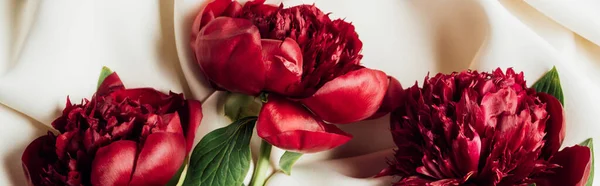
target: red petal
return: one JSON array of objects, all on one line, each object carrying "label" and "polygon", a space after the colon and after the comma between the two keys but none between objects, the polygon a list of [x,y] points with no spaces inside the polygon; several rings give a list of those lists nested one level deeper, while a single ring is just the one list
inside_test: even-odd
[{"label": "red petal", "polygon": [[374,115],[369,118],[372,119],[378,118],[382,116],[391,112],[402,105],[403,103],[402,98],[403,100],[403,94],[404,90],[401,85],[399,81],[393,77],[389,76],[388,77],[389,82],[388,84],[388,88],[385,95],[380,107]]},{"label": "red petal", "polygon": [[152,88],[137,88],[133,89],[126,89],[114,92],[110,95],[113,97],[118,101],[116,102],[120,102],[127,98],[138,101],[139,100],[141,104],[159,105],[162,101],[168,98],[168,95],[167,95]]},{"label": "red petal", "polygon": [[550,174],[546,177],[540,178],[535,182],[542,186],[548,185],[551,186],[581,186],[585,185],[587,180],[589,176],[591,164],[591,152],[589,148],[582,146],[576,145],[572,147],[567,147],[560,151],[555,154],[550,160],[550,162],[562,166],[561,168],[557,168],[553,170],[556,174]]},{"label": "red petal", "polygon": [[293,93],[290,86],[297,84],[301,81],[303,69],[302,68],[303,63],[302,50],[294,40],[287,37],[284,41],[267,39],[262,39],[262,46],[263,48],[262,53],[266,68],[267,79],[266,80],[266,88],[271,91],[284,95],[292,95]]},{"label": "red petal", "polygon": [[114,186],[127,185],[130,180],[136,157],[137,146],[136,142],[127,140],[122,140],[111,143],[107,146],[100,148],[96,153],[96,155],[92,163],[91,176],[91,184],[97,186]]},{"label": "red petal", "polygon": [[[169,113],[171,114],[166,114],[161,116],[160,122],[162,122],[159,126],[161,127],[155,132],[165,132],[174,133],[182,135],[184,135],[182,126],[180,118],[178,114],[179,113]],[[147,119],[150,120],[152,116]]]},{"label": "red petal", "polygon": [[185,108],[179,111],[180,116],[182,125],[186,139],[186,152],[189,153],[192,149],[194,145],[193,143],[196,135],[197,130],[201,123],[203,117],[201,103],[195,100],[188,100]]},{"label": "red petal", "polygon": [[257,132],[259,136],[271,144],[283,149],[306,153],[323,151],[334,148],[345,143],[351,139],[351,135],[342,131],[334,125],[326,124],[322,121],[314,116],[299,104],[274,96],[269,96],[268,101],[262,108],[257,123]]},{"label": "red petal", "polygon": [[114,91],[124,89],[124,86],[122,82],[116,72],[113,72],[113,73],[106,77],[104,80],[100,85],[97,90],[97,95],[102,96],[110,93]]},{"label": "red petal", "polygon": [[477,172],[478,170],[481,151],[481,140],[477,133],[475,133],[473,128],[463,130],[471,130],[468,132],[473,133],[474,137],[470,138],[466,136],[464,131],[460,131],[457,137],[452,143],[452,148],[454,149],[452,152],[452,156],[455,160],[453,162],[461,175],[466,175],[472,172]]},{"label": "red petal", "polygon": [[207,24],[215,18],[220,16],[230,5],[234,1],[230,0],[215,0],[206,5],[205,9],[199,13],[194,22],[192,26],[192,33],[194,36]]},{"label": "red petal", "polygon": [[310,97],[302,100],[302,103],[308,107],[311,111],[324,120],[329,122],[343,124],[359,121],[367,118],[375,113],[380,106],[388,88],[388,79],[386,74],[381,71],[366,68],[362,68],[336,78],[326,83],[314,94]]},{"label": "red petal", "polygon": [[303,131],[301,130],[285,132],[275,135],[262,138],[266,141],[282,149],[292,151],[303,153],[314,153],[329,150],[339,146],[348,142],[352,137],[347,134],[337,134],[332,132],[344,132],[342,131],[333,131],[336,130],[340,130],[336,126],[331,126],[328,130],[333,133],[321,132]]},{"label": "red petal", "polygon": [[52,137],[48,135],[45,135],[38,138],[33,141],[28,145],[23,153],[21,160],[22,160],[22,166],[29,186],[40,185],[41,183],[41,177],[42,169],[45,168],[46,164],[44,160],[41,156],[43,149],[45,145],[52,145],[47,143],[51,143]]},{"label": "red petal", "polygon": [[538,93],[538,96],[541,101],[546,104],[546,109],[549,115],[549,117],[546,123],[546,127],[545,144],[542,151],[542,155],[546,158],[548,158],[558,151],[563,141],[565,136],[565,132],[566,124],[564,116],[564,111],[562,106],[558,99],[551,95],[544,93]]},{"label": "red petal", "polygon": [[230,91],[243,93],[253,95],[257,95],[264,88],[265,82],[265,67],[262,58],[261,40],[259,31],[249,20],[224,17],[219,17],[209,23],[199,34],[195,44],[195,54],[202,71],[211,81],[220,87]]},{"label": "red petal", "polygon": [[186,155],[185,140],[183,136],[178,134],[166,132],[160,132],[149,135],[140,151],[137,161],[134,173],[132,176],[130,184],[131,186],[140,185],[165,185],[174,175],[182,164]]}]

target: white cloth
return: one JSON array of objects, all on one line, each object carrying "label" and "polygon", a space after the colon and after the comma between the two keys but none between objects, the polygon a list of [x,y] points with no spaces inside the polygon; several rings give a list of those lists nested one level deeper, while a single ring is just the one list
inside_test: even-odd
[{"label": "white cloth", "polygon": [[[64,0],[45,1],[35,0],[7,0],[0,3],[0,117],[0,185],[23,185],[24,179],[20,164],[20,156],[26,145],[38,136],[44,134],[48,126],[64,106],[67,94],[75,101],[92,96],[101,66],[108,66],[119,74],[127,87],[149,86],[165,91],[185,92],[187,97],[202,100],[204,117],[196,141],[209,131],[230,123],[222,115],[222,109],[217,104],[223,93],[213,94],[191,61],[188,40],[191,22],[204,0],[174,0],[176,2],[157,0],[118,1]],[[567,117],[567,134],[564,146],[570,146],[590,137],[600,139],[600,125],[596,124],[600,111],[600,58],[600,12],[600,3],[593,0],[581,1],[506,0],[414,1],[380,0],[375,1],[353,0],[283,0],[286,6],[313,2],[324,11],[353,22],[364,44],[363,63],[367,66],[380,69],[395,77],[406,87],[422,81],[427,73],[459,71],[469,68],[488,71],[498,67],[513,67],[518,71],[524,71],[529,85],[554,65],[558,67],[563,87]],[[375,179],[370,177],[386,166],[385,158],[391,156],[393,145],[388,128],[388,118],[341,126],[344,130],[354,134],[355,138],[347,144],[331,151],[303,156],[293,170],[291,176],[275,173],[267,185],[339,185],[356,186],[389,185],[394,179],[389,177]],[[272,161],[275,168],[282,151],[274,149]],[[258,150],[257,140],[253,140],[253,153]],[[268,3],[282,2],[275,0]]]}]

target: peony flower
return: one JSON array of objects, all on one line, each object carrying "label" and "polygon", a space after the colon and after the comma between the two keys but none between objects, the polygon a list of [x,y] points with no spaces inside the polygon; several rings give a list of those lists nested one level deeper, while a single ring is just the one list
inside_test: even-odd
[{"label": "peony flower", "polygon": [[[334,126],[324,122],[343,124],[359,121],[391,111],[394,105],[381,105],[382,101],[385,97],[389,86],[393,93],[399,83],[381,71],[366,68],[360,65],[362,45],[353,25],[340,19],[334,20],[313,5],[303,5],[287,8],[264,4],[264,0],[251,1],[242,6],[238,1],[225,0],[214,0],[199,14],[194,23],[192,34],[192,47],[201,70],[212,84],[219,89],[255,96],[267,91],[277,103],[266,103],[261,112],[257,125],[259,136],[276,146],[289,150],[304,152],[312,152],[324,150],[338,146],[349,140],[350,136]],[[302,140],[313,143],[329,141],[325,144],[311,144],[310,147],[297,144],[285,144]],[[288,125],[283,121],[293,121],[298,123]],[[283,105],[289,105],[284,109],[278,109]]]},{"label": "peony flower", "polygon": [[56,135],[51,132],[33,141],[26,149],[22,157],[23,166],[29,185],[101,185],[105,186],[114,185],[165,185],[175,174],[183,163],[184,159],[191,149],[196,130],[200,124],[202,116],[200,102],[191,100],[185,100],[182,95],[173,93],[165,94],[149,88],[125,89],[115,72],[106,78],[91,101],[85,100],[80,104],[72,104],[69,99],[61,115],[51,125],[60,133]]},{"label": "peony flower", "polygon": [[559,150],[565,135],[565,123],[563,109],[559,101],[550,95],[527,88],[522,73],[516,74],[512,69],[508,69],[505,74],[502,70],[498,69],[491,73],[480,73],[476,71],[468,71],[446,75],[438,74],[434,77],[426,77],[422,89],[415,85],[404,92],[402,106],[392,113],[391,126],[392,134],[398,149],[389,167],[381,172],[379,176],[394,175],[403,177],[396,185],[528,185],[528,184],[565,186],[585,184],[589,173],[591,153],[589,148],[577,145]]}]

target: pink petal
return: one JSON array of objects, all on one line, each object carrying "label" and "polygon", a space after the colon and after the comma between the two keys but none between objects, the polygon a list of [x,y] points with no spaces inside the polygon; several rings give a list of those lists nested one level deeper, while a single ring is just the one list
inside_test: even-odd
[{"label": "pink petal", "polygon": [[351,135],[342,131],[334,125],[326,124],[322,121],[314,116],[299,104],[274,96],[269,96],[268,101],[262,108],[257,123],[257,132],[259,136],[271,144],[283,149],[306,153],[323,151],[334,148],[345,143],[351,139]]},{"label": "pink petal", "polygon": [[[495,128],[497,124],[496,118],[501,114],[505,112],[511,115],[515,115],[517,110],[518,102],[518,98],[516,92],[512,89],[508,88],[504,88],[494,93],[488,93],[483,96],[481,102],[481,108],[484,114],[485,122],[486,127]],[[479,131],[482,127],[477,126]]]},{"label": "pink petal", "polygon": [[181,122],[186,139],[186,152],[189,153],[192,149],[194,145],[193,143],[196,135],[197,130],[201,123],[203,116],[202,111],[202,107],[200,102],[195,100],[188,100],[185,108],[179,111]]},{"label": "pink petal", "polygon": [[[454,149],[452,152],[452,157],[454,158],[454,162],[458,170],[462,175],[466,175],[470,172],[477,172],[478,170],[479,163],[481,151],[481,140],[478,134],[474,132],[473,128],[468,129],[464,129],[460,131],[456,139],[452,143],[452,148]],[[470,138],[466,136],[464,130],[471,130],[468,132],[473,133],[474,137]]]},{"label": "pink petal", "polygon": [[389,83],[388,88],[385,95],[380,107],[375,114],[374,114],[369,118],[372,119],[378,118],[393,111],[397,108],[401,106],[403,103],[403,94],[404,90],[402,86],[398,80],[393,77],[389,76],[388,75]]},{"label": "pink petal", "polygon": [[302,103],[318,116],[324,120],[333,123],[345,124],[362,120],[367,118],[375,113],[379,108],[388,88],[388,79],[386,74],[381,71],[365,68],[361,68],[336,78],[326,83],[312,96],[302,100]]},{"label": "pink petal", "polygon": [[197,61],[205,75],[215,84],[220,87],[230,91],[243,93],[253,95],[258,95],[265,85],[265,67],[262,58],[261,40],[259,31],[250,20],[225,17],[218,17],[206,25],[199,34],[194,45]]},{"label": "pink petal", "polygon": [[97,90],[97,95],[102,96],[110,93],[114,91],[123,89],[125,88],[122,82],[116,72],[113,72],[113,73],[106,77],[102,83],[100,85]]},{"label": "pink petal", "polygon": [[541,101],[546,104],[546,109],[549,115],[549,117],[546,123],[546,129],[545,144],[542,151],[542,155],[546,158],[548,158],[558,151],[564,139],[566,131],[565,130],[565,124],[564,111],[562,106],[558,99],[551,95],[544,93],[538,93],[538,96]]},{"label": "pink petal", "polygon": [[46,163],[41,155],[45,153],[43,149],[46,145],[52,146],[52,142],[53,138],[49,135],[45,135],[38,138],[33,141],[28,145],[23,153],[21,160],[22,160],[22,165],[28,186],[32,186],[41,184],[41,174],[46,165]]},{"label": "pink petal", "polygon": [[186,155],[185,139],[182,135],[168,132],[160,132],[149,135],[139,153],[134,173],[133,174],[129,185],[133,186],[138,185],[165,185],[174,175],[182,164]]},{"label": "pink petal", "polygon": [[126,140],[121,140],[112,143],[107,146],[100,148],[96,153],[96,155],[92,163],[91,176],[91,183],[95,186],[115,186],[128,185],[134,166],[137,150],[137,142]]},{"label": "pink petal", "polygon": [[291,86],[298,84],[301,80],[303,71],[302,68],[303,62],[302,51],[294,39],[287,38],[283,41],[267,39],[263,39],[261,43],[263,48],[262,53],[266,68],[267,79],[266,80],[266,89],[282,95],[293,95],[293,91]]}]

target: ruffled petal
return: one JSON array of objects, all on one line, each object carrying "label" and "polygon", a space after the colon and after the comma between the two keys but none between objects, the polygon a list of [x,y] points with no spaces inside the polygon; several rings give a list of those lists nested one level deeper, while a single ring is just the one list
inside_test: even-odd
[{"label": "ruffled petal", "polygon": [[107,146],[100,148],[96,153],[96,155],[92,163],[91,176],[91,183],[95,186],[115,186],[128,185],[133,171],[137,150],[137,143],[129,140],[121,140],[112,143]]},{"label": "ruffled petal", "polygon": [[135,101],[139,101],[140,104],[145,105],[149,105],[156,109],[156,113],[161,114],[169,113],[177,111],[177,109],[183,106],[184,102],[184,98],[182,94],[171,93],[168,95],[156,90],[152,88],[136,88],[134,89],[126,89],[113,92],[111,95],[117,102],[121,102],[126,99],[129,99]]},{"label": "ruffled petal", "polygon": [[265,67],[262,58],[261,40],[259,31],[249,20],[226,17],[218,17],[206,25],[199,34],[194,45],[196,58],[204,74],[215,84],[220,87],[233,92],[238,92],[253,95],[258,95],[265,85]]},{"label": "ruffled petal", "polygon": [[301,100],[303,104],[319,117],[328,122],[343,124],[359,121],[367,118],[374,114],[379,108],[386,93],[389,81],[386,74],[381,71],[365,68],[361,68],[336,78],[326,83],[315,93],[311,96],[305,99]]},{"label": "ruffled petal", "polygon": [[551,95],[544,93],[538,93],[538,96],[541,101],[546,104],[546,109],[548,113],[549,117],[546,123],[546,127],[545,129],[546,133],[544,140],[546,141],[542,151],[542,155],[545,159],[549,158],[558,151],[565,137],[566,130],[566,124],[564,116],[564,110],[561,104],[558,99]]},{"label": "ruffled petal", "polygon": [[314,116],[299,104],[274,96],[269,96],[268,102],[262,108],[257,123],[257,132],[259,136],[271,144],[283,149],[305,153],[318,152],[334,148],[345,143],[350,140],[352,136],[342,131],[334,125],[326,124],[322,121]]},{"label": "ruffled petal", "polygon": [[117,102],[121,102],[125,99],[130,99],[135,101],[139,101],[142,104],[158,105],[159,104],[169,96],[152,88],[136,88],[134,89],[126,89],[118,91],[112,92],[111,96],[116,99]]},{"label": "ruffled petal", "polygon": [[299,84],[302,78],[303,66],[302,50],[294,40],[287,37],[284,41],[268,39],[262,39],[263,57],[266,68],[266,89],[273,92],[284,95],[293,95],[298,92],[292,89],[292,86]]},{"label": "ruffled petal", "polygon": [[182,135],[168,132],[157,132],[159,133],[154,133],[148,136],[138,156],[136,166],[129,185],[133,186],[158,185],[165,185],[176,173],[183,162],[186,155],[185,139]]}]

